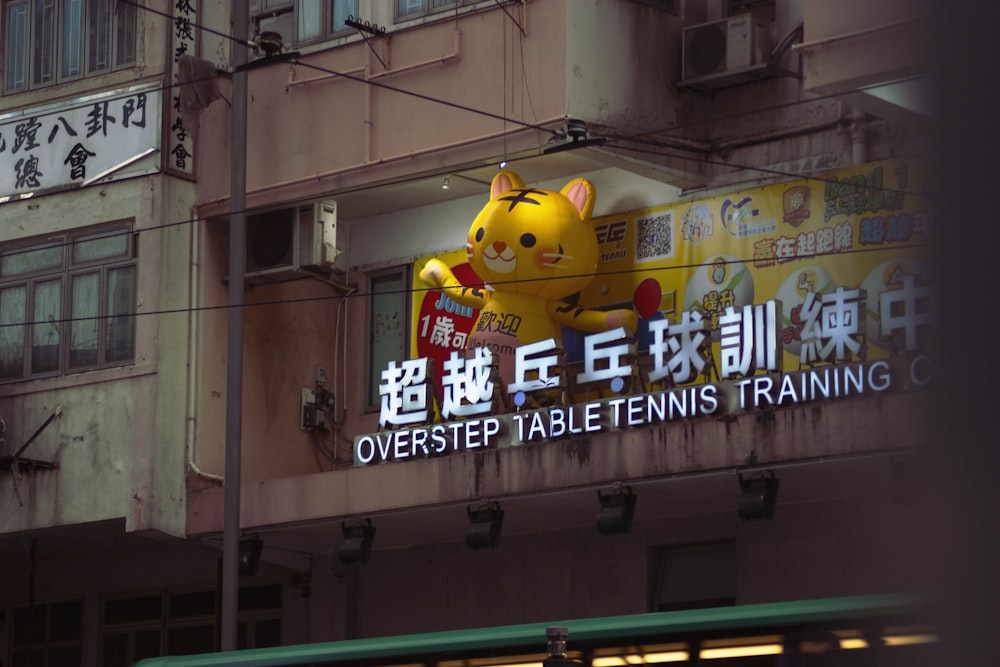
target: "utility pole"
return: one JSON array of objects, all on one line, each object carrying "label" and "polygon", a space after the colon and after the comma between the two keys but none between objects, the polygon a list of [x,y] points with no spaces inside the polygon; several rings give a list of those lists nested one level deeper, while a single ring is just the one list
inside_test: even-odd
[{"label": "utility pole", "polygon": [[230,14],[231,18],[233,82],[231,114],[231,153],[228,308],[228,331],[224,500],[223,553],[220,646],[223,652],[237,649],[239,571],[241,455],[243,376],[243,312],[246,231],[245,201],[246,197],[247,73],[245,66],[248,60],[249,3],[245,0],[231,0]]}]

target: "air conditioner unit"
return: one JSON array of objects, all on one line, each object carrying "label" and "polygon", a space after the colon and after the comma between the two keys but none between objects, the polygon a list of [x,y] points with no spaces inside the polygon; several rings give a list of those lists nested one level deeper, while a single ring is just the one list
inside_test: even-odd
[{"label": "air conditioner unit", "polygon": [[303,278],[303,272],[342,273],[346,271],[346,239],[345,228],[337,223],[336,201],[323,201],[305,205],[260,213],[247,216],[246,249],[246,280],[255,284]]},{"label": "air conditioner unit", "polygon": [[684,81],[694,79],[704,80],[722,77],[767,64],[768,50],[768,24],[760,20],[755,20],[751,14],[743,14],[712,22],[684,28],[682,43]]}]

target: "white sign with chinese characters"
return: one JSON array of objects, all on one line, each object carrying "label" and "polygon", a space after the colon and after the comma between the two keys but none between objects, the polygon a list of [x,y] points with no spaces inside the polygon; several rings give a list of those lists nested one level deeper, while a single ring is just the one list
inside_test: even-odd
[{"label": "white sign with chinese characters", "polygon": [[[864,361],[861,352],[866,308],[864,291],[839,289],[827,295],[808,293],[804,309],[808,331],[799,356],[803,368],[820,361],[832,364],[792,373],[782,373],[781,302],[776,300],[737,309],[729,306],[720,319],[720,366],[716,383],[679,387],[713,368],[709,331],[696,311],[684,312],[678,324],[664,318],[653,323],[648,382],[665,382],[667,389],[637,394],[626,392],[627,380],[638,374],[635,345],[625,328],[587,335],[582,372],[574,376],[576,388],[597,384],[622,394],[574,405],[527,409],[532,395],[563,387],[562,349],[553,338],[518,347],[514,375],[507,387],[496,387],[492,354],[481,348],[469,359],[453,352],[443,371],[444,400],[439,412],[445,423],[434,423],[433,372],[426,357],[390,365],[382,374],[380,426],[387,431],[355,437],[355,463],[361,465],[433,456],[475,449],[514,445],[754,409],[880,393],[896,387],[919,388],[931,382],[931,359],[920,351],[918,339],[931,323],[930,289],[908,278],[900,289],[879,294],[879,335],[896,339],[900,358]],[[507,401],[494,393],[505,390],[518,412],[490,416],[489,409]]]},{"label": "white sign with chinese characters", "polygon": [[161,95],[160,89],[143,86],[97,94],[54,105],[28,109],[0,117],[0,197],[22,196],[107,178],[118,179],[159,170],[159,159],[152,168],[147,163],[136,164],[140,158],[159,150],[161,131],[160,123]]}]

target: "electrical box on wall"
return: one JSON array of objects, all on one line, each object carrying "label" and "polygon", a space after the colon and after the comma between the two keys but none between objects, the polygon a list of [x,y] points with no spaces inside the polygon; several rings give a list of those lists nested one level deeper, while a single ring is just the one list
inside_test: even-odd
[{"label": "electrical box on wall", "polygon": [[301,419],[300,426],[302,430],[315,432],[330,430],[330,423],[333,417],[334,402],[332,393],[324,389],[319,383],[315,389],[301,388]]},{"label": "electrical box on wall", "polygon": [[330,200],[319,202],[313,205],[313,218],[318,226],[319,242],[312,244],[314,254],[312,258],[314,265],[331,268],[335,273],[345,273],[347,268],[347,240],[346,227],[337,223],[337,202]]}]

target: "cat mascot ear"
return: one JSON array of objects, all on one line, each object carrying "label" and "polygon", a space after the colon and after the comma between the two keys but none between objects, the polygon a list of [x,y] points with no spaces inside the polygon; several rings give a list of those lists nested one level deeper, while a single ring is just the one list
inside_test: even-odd
[{"label": "cat mascot ear", "polygon": [[[594,207],[596,195],[595,188],[591,182],[583,178],[578,178],[571,181],[560,191],[574,207],[578,212],[582,221],[589,223]],[[492,181],[490,197],[492,201],[510,190],[525,189],[525,185],[522,179],[515,173],[508,170],[504,170],[495,175]]]},{"label": "cat mascot ear", "polygon": [[577,178],[568,183],[560,192],[570,201],[580,214],[581,219],[586,223],[589,223],[594,207],[596,195],[594,187],[590,181],[582,178]]},{"label": "cat mascot ear", "polygon": [[501,195],[511,190],[518,189],[524,189],[525,185],[521,178],[515,173],[511,171],[502,171],[494,176],[491,185],[491,191],[490,196],[491,200],[496,199]]}]

